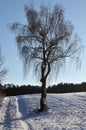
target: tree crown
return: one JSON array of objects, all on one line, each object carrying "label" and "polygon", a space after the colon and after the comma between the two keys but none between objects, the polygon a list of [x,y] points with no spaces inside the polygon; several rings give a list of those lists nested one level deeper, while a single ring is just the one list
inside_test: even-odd
[{"label": "tree crown", "polygon": [[[13,23],[10,29],[16,33],[16,39],[20,54],[23,59],[25,69],[29,67],[27,66],[30,65],[30,62],[35,63],[35,68],[37,71],[40,65],[41,65],[45,72],[44,72],[46,77],[47,77],[50,71],[52,65],[56,67],[57,68],[64,63],[66,57],[73,57],[78,58],[77,52],[81,51],[80,50],[79,41],[78,35],[74,33],[74,27],[71,23],[71,22],[65,20],[64,11],[62,7],[58,5],[55,5],[52,10],[46,6],[42,5],[39,11],[37,10],[33,7],[28,7],[26,4],[25,9],[25,11],[27,19],[27,25],[25,25],[18,23]],[[49,69],[50,67],[50,70]]]}]

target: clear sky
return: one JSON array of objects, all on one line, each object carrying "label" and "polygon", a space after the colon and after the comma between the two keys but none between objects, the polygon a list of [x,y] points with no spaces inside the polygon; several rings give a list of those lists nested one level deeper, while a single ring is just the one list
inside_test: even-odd
[{"label": "clear sky", "polygon": [[[23,78],[23,65],[21,60],[19,57],[15,39],[15,34],[9,31],[9,24],[16,22],[24,23],[24,24],[26,23],[26,19],[24,10],[24,6],[25,4],[29,4],[32,1],[30,0],[0,0],[0,43],[2,50],[3,55],[4,53],[5,61],[5,65],[8,70],[8,73],[3,83],[12,83],[21,85],[22,84],[26,84],[39,85],[39,83],[36,79],[34,73],[33,75],[32,70],[27,77],[28,78]],[[75,66],[70,64],[66,66],[65,67],[65,68],[61,70],[57,78],[57,80],[55,79],[54,81],[54,78],[49,81],[48,80],[48,84],[56,84],[62,82],[71,82],[78,83],[85,82],[86,80],[86,0],[43,0],[33,0],[34,6],[36,6],[38,9],[42,1],[44,3],[49,2],[51,6],[58,2],[58,3],[62,4],[63,7],[65,11],[65,15],[66,19],[71,21],[71,22],[74,26],[77,32],[81,39],[81,41],[84,46],[84,51],[82,55],[81,69],[78,69],[74,68]]]}]

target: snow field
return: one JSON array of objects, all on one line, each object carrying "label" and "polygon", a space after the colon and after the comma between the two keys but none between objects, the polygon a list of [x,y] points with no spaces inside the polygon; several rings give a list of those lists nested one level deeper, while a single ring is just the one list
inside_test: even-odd
[{"label": "snow field", "polygon": [[86,93],[71,93],[67,94],[48,94],[47,97],[47,101],[49,108],[48,112],[38,113],[38,114],[33,111],[35,109],[38,107],[39,107],[40,95],[38,94],[26,95],[10,97],[6,97],[1,107],[0,108],[0,130],[86,130]]}]

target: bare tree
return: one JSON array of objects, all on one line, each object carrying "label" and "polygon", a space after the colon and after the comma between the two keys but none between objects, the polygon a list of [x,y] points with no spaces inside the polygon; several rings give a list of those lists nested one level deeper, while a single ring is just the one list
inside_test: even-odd
[{"label": "bare tree", "polygon": [[66,58],[68,57],[75,58],[73,57],[78,58],[78,53],[80,48],[79,43],[79,39],[75,33],[74,32],[74,27],[71,23],[71,22],[65,20],[64,13],[64,11],[62,7],[58,5],[55,5],[52,10],[46,6],[42,5],[41,6],[39,10],[37,10],[33,7],[28,7],[26,4],[25,9],[25,11],[27,19],[27,23],[28,24],[24,25],[20,23],[14,23],[11,25],[11,29],[16,35],[16,39],[19,51],[24,64],[25,70],[32,64],[35,63],[35,68],[41,74],[40,81],[42,85],[41,86],[41,92],[40,107],[39,111],[44,111],[47,109],[46,96],[46,81],[52,69],[55,72],[54,66],[56,68],[61,65],[64,64]]},{"label": "bare tree", "polygon": [[3,86],[1,84],[2,80],[4,80],[4,78],[6,75],[7,71],[4,67],[3,65],[4,65],[3,57],[1,51],[1,47],[0,49],[0,106],[1,106],[3,99],[4,95],[5,97],[5,92]]},{"label": "bare tree", "polygon": [[0,84],[6,75],[7,71],[5,67],[4,66],[4,59],[2,55],[1,48],[0,49]]}]

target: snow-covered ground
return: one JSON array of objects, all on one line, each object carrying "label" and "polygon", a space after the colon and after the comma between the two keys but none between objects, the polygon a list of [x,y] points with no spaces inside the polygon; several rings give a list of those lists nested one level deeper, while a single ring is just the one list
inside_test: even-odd
[{"label": "snow-covered ground", "polygon": [[70,94],[48,94],[47,99],[47,103],[48,101],[49,108],[48,112],[38,113],[38,114],[32,111],[35,109],[39,106],[40,95],[27,95],[10,97],[6,97],[3,102],[2,106],[0,108],[0,130],[86,130],[86,93],[74,93]]}]

